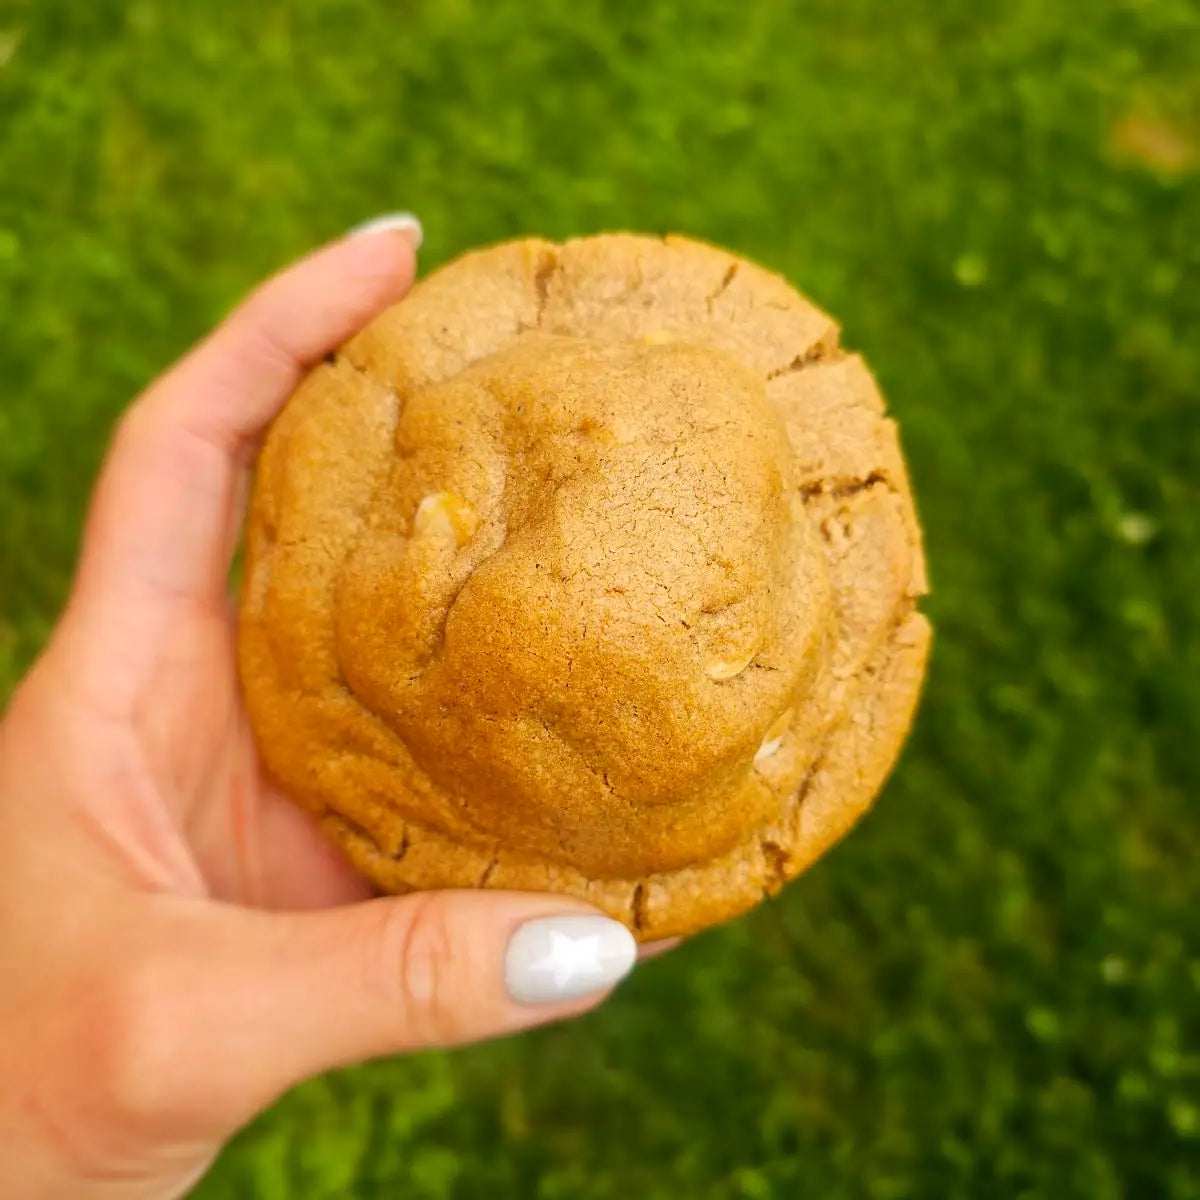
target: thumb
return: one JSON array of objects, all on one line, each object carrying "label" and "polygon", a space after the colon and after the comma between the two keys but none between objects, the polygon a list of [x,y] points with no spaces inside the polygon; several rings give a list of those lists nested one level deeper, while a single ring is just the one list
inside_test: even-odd
[{"label": "thumb", "polygon": [[573,901],[551,895],[442,891],[379,900],[318,912],[277,914],[205,905],[200,930],[178,931],[172,940],[181,950],[171,990],[172,1093],[196,1107],[190,1122],[199,1133],[227,1134],[300,1080],[334,1067],[401,1052],[467,1043],[583,1012],[597,1004],[634,965],[638,946],[625,926]]}]

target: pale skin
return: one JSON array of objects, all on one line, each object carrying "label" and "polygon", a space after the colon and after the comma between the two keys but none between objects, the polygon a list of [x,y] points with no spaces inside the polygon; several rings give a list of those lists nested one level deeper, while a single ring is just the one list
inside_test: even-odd
[{"label": "pale skin", "polygon": [[263,432],[305,371],[411,286],[415,256],[412,233],[393,229],[340,240],[274,277],[138,399],[118,425],[89,512],[77,576],[58,626],[0,722],[0,1194],[42,1200],[164,1200],[186,1194],[233,1132],[293,1084],[332,1067],[430,1046],[457,1045],[580,1013],[606,994],[534,1006],[514,1002],[505,987],[501,960],[513,931],[532,918],[590,909],[550,895],[446,892],[380,899],[321,838],[311,821],[263,777],[234,669],[235,617],[227,582],[255,451]]}]

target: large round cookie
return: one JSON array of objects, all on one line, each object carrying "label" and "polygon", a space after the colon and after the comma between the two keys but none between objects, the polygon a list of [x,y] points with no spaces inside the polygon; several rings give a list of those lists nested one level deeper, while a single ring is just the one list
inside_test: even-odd
[{"label": "large round cookie", "polygon": [[685,239],[606,235],[556,245],[532,238],[469,254],[436,272],[307,377],[270,430],[261,455],[249,522],[239,648],[244,690],[266,768],[371,879],[386,890],[479,886],[570,892],[626,922],[643,941],[692,931],[740,913],[799,873],[864,812],[896,758],[917,700],[930,634],[915,601],[926,590],[920,536],[894,426],[862,360],[839,349],[835,324],[781,279],[727,252]]}]

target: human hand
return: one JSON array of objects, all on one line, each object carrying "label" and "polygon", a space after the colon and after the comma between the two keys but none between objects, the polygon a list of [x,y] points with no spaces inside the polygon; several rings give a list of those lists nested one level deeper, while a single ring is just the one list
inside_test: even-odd
[{"label": "human hand", "polygon": [[635,943],[624,927],[569,899],[547,895],[445,892],[379,900],[261,772],[234,670],[235,619],[227,584],[251,465],[260,436],[306,369],[408,290],[420,228],[411,220],[342,239],[271,280],[139,399],[120,422],[88,518],[78,574],[61,622],[0,723],[0,1193],[37,1200],[152,1200],[180,1196],[200,1177],[228,1136],[293,1083],[334,1066],[413,1049],[462,1043],[571,1015],[593,1006],[634,963]]}]

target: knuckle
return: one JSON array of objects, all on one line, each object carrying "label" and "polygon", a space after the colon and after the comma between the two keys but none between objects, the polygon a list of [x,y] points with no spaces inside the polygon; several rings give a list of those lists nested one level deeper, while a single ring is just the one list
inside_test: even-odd
[{"label": "knuckle", "polygon": [[455,934],[445,905],[433,893],[414,896],[405,902],[391,905],[385,918],[384,953],[378,957],[387,976],[399,1016],[403,1040],[420,1045],[447,1044],[461,1040],[464,1032],[461,1016],[461,999],[467,965],[464,950]]},{"label": "knuckle", "polygon": [[146,423],[152,392],[147,392],[140,396],[120,413],[113,427],[111,438],[113,445],[119,447],[132,440],[136,440],[140,435],[142,429]]},{"label": "knuckle", "polygon": [[245,368],[251,370],[290,373],[297,369],[299,356],[290,342],[288,329],[280,323],[273,281],[269,281],[248,296],[229,318],[224,328],[231,356]]},{"label": "knuckle", "polygon": [[91,1063],[91,1076],[98,1106],[119,1126],[133,1131],[151,1131],[170,1123],[175,1107],[175,1098],[187,1093],[180,1077],[182,1050],[177,1021],[179,1001],[168,964],[147,958],[124,966],[101,980],[92,991],[87,1007],[87,1026],[84,1037]]},{"label": "knuckle", "polygon": [[47,1147],[56,1161],[83,1180],[96,1183],[127,1182],[145,1161],[146,1151],[171,1134],[171,1097],[185,1087],[171,1068],[175,1050],[162,1039],[172,1010],[170,996],[163,991],[162,972],[157,965],[136,961],[116,970],[101,966],[63,979],[55,1008],[33,1032],[32,1059],[45,1065],[45,1072],[28,1080],[24,1100],[32,1144]]},{"label": "knuckle", "polygon": [[111,438],[109,462],[120,464],[132,462],[145,463],[150,456],[161,452],[165,431],[172,429],[172,424],[167,418],[171,415],[163,398],[169,396],[171,388],[164,386],[165,379],[151,386],[128,407],[118,418]]}]

